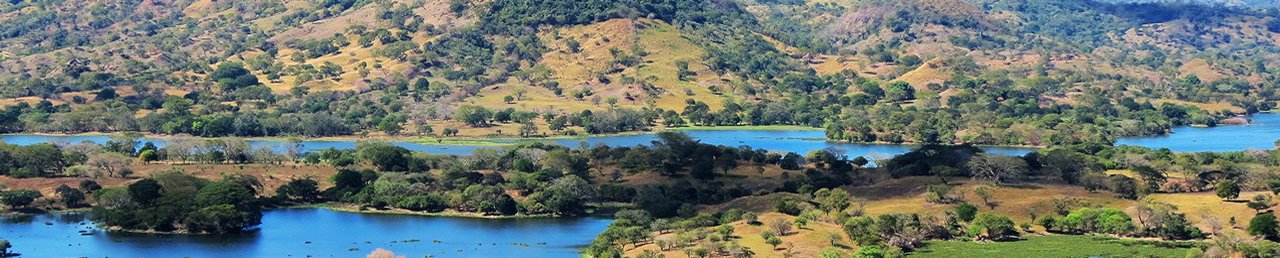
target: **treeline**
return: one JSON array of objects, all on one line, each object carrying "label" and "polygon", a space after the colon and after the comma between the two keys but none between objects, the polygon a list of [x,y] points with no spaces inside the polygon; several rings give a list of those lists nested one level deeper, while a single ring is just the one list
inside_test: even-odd
[{"label": "treeline", "polygon": [[[354,150],[331,150],[305,154],[304,162],[327,162],[332,165],[342,167],[358,163],[368,164],[376,168],[362,171],[344,169],[330,179],[336,185],[323,193],[326,199],[383,208],[395,208],[419,211],[438,212],[445,209],[486,214],[517,215],[545,214],[574,215],[582,214],[590,203],[605,202],[633,203],[660,216],[667,217],[687,212],[691,204],[713,204],[771,189],[721,185],[696,186],[687,182],[668,186],[653,186],[637,189],[610,184],[629,174],[650,173],[671,177],[686,176],[701,180],[709,180],[724,175],[742,164],[779,165],[786,169],[797,170],[805,162],[801,156],[793,153],[783,154],[747,147],[717,146],[699,143],[683,134],[663,132],[653,146],[618,147],[600,146],[589,148],[570,149],[562,146],[533,143],[502,150],[480,149],[468,156],[433,155],[411,152],[401,147],[378,144],[367,145]],[[524,198],[517,203],[512,193]],[[612,172],[603,170],[607,167],[617,167]],[[425,171],[442,171],[437,175]],[[842,170],[852,170],[852,164]]]},{"label": "treeline", "polygon": [[229,175],[221,181],[214,182],[179,172],[167,172],[153,175],[123,187],[99,189],[91,192],[98,205],[93,208],[91,219],[107,226],[128,230],[169,232],[180,231],[191,233],[212,233],[216,234],[240,232],[261,224],[262,206],[257,195],[262,186],[256,178],[241,174]]},{"label": "treeline", "polygon": [[[929,145],[895,157],[872,157],[884,169],[871,171],[847,170],[843,173],[860,173],[859,177],[878,178],[873,174],[884,173],[883,177],[938,176],[944,184],[928,186],[926,202],[955,204],[955,209],[936,214],[898,214],[866,215],[866,201],[835,187],[861,183],[857,181],[837,180],[830,184],[819,183],[833,178],[801,180],[790,179],[777,191],[795,193],[774,195],[773,212],[795,216],[759,221],[757,214],[735,210],[717,213],[700,213],[692,203],[683,204],[673,212],[658,213],[638,197],[633,203],[638,208],[617,213],[617,220],[583,251],[595,257],[618,257],[631,247],[652,243],[662,250],[682,249],[689,253],[731,256],[751,256],[751,250],[741,248],[736,239],[755,236],[733,236],[734,227],[723,225],[744,220],[748,226],[766,226],[761,238],[774,247],[785,243],[778,237],[811,223],[824,223],[842,226],[845,232],[827,237],[833,247],[845,239],[860,246],[853,257],[898,257],[923,246],[925,241],[1000,241],[1035,232],[1032,225],[1040,225],[1047,231],[1059,234],[1106,234],[1127,237],[1156,237],[1165,240],[1189,240],[1227,233],[1225,219],[1203,214],[1199,219],[1210,227],[1202,229],[1189,221],[1188,214],[1167,203],[1144,201],[1135,206],[1133,215],[1114,208],[1094,208],[1095,204],[1076,198],[1053,198],[1047,201],[1051,209],[1030,211],[1031,220],[1017,223],[1007,217],[980,213],[977,205],[968,203],[945,182],[950,178],[970,177],[999,186],[1029,182],[1064,182],[1082,185],[1091,191],[1102,189],[1113,191],[1118,197],[1136,199],[1148,193],[1178,191],[1164,183],[1166,166],[1158,170],[1133,163],[1179,160],[1195,171],[1211,171],[1208,176],[1185,177],[1188,183],[1214,186],[1223,198],[1236,198],[1241,188],[1235,181],[1247,177],[1276,178],[1271,169],[1256,169],[1244,174],[1227,175],[1215,167],[1241,168],[1232,161],[1273,164],[1267,151],[1182,153],[1125,146],[1117,147],[1087,144],[1043,149],[1019,156],[985,153],[976,147]],[[825,149],[806,154],[806,174],[822,171],[829,175],[843,164],[856,165],[866,160],[828,159],[834,155]],[[1264,212],[1250,223],[1250,235],[1275,236],[1278,227],[1274,216]],[[1273,254],[1272,242],[1237,247],[1247,253]],[[1253,187],[1280,191],[1280,179],[1253,183]],[[975,190],[987,206],[994,207],[989,201],[992,186],[978,186]],[[1269,208],[1269,198],[1263,196],[1249,202],[1250,207]],[[1201,251],[1205,248],[1194,242],[1162,243]],[[1122,174],[1106,175],[1105,170],[1132,169],[1138,180]],[[834,249],[822,251],[833,255],[850,255],[845,251]],[[645,251],[642,257],[658,257],[656,252]],[[652,189],[646,187],[639,196]],[[661,198],[679,198],[673,195]]]},{"label": "treeline", "polygon": [[35,144],[24,146],[13,144],[0,144],[0,174],[16,178],[49,177],[113,177],[128,178],[135,172],[130,169],[131,164],[164,161],[176,163],[244,163],[277,164],[302,158],[302,146],[296,138],[282,143],[279,147],[285,151],[278,153],[274,146],[251,147],[247,141],[237,138],[224,138],[206,139],[187,136],[177,136],[165,140],[164,147],[158,147],[151,142],[140,143],[141,135],[136,133],[112,135],[111,139],[102,145],[89,142],[72,143],[64,142]]},{"label": "treeline", "polygon": [[[89,143],[65,144],[7,145],[17,156],[32,155],[55,158],[48,162],[47,172],[31,176],[129,177],[134,174],[129,168],[132,163],[166,160],[176,163],[198,162],[217,163],[277,163],[293,161],[309,164],[325,163],[341,169],[328,179],[334,185],[320,193],[311,179],[297,179],[278,190],[275,199],[261,202],[268,204],[336,201],[378,208],[392,208],[432,212],[451,210],[492,215],[543,214],[582,215],[591,203],[606,202],[633,203],[662,217],[686,214],[693,204],[715,204],[748,195],[778,190],[761,186],[694,185],[687,182],[666,186],[649,186],[639,189],[611,184],[630,174],[655,173],[659,176],[688,177],[708,182],[744,165],[775,166],[797,171],[810,162],[823,165],[824,171],[812,170],[786,177],[789,181],[783,189],[795,190],[806,184],[839,185],[850,179],[834,175],[850,171],[867,160],[848,162],[834,154],[817,152],[808,160],[798,154],[772,152],[747,146],[733,147],[703,144],[681,133],[663,132],[652,146],[617,147],[601,146],[573,149],[562,146],[530,143],[500,150],[480,149],[468,156],[432,155],[378,142],[361,142],[356,149],[299,152],[301,145],[285,142],[286,154],[276,154],[268,147],[252,149],[242,140],[232,138],[199,140],[187,136],[167,140],[163,149],[147,143],[137,150],[138,140],[125,135],[114,136],[111,142],[100,145]],[[186,213],[198,210],[200,205],[190,210],[168,213],[165,218],[152,221],[128,214],[153,214],[146,209],[160,209],[169,204],[155,204],[150,200],[158,197],[130,196],[137,204],[104,207],[126,209],[110,225],[142,230],[179,230]],[[162,194],[180,188],[202,189],[209,182],[188,180],[192,176],[178,173],[153,174],[146,178],[160,182]],[[7,175],[21,177],[41,163],[22,158]],[[239,175],[228,178],[248,187],[257,196],[265,196],[253,177]],[[180,179],[191,185],[170,185],[166,182]],[[86,192],[99,197],[98,190]]]},{"label": "treeline", "polygon": [[[941,57],[957,75],[941,84],[917,85],[861,76],[854,71],[821,75],[758,34],[762,34],[820,54],[830,47],[799,41],[818,39],[790,34],[809,31],[785,20],[760,21],[732,3],[716,1],[645,1],[624,3],[543,1],[535,5],[497,1],[470,7],[461,2],[458,11],[469,8],[481,18],[479,26],[441,30],[423,24],[407,4],[380,4],[377,17],[389,25],[354,25],[332,37],[252,45],[264,53],[235,62],[224,56],[195,61],[168,71],[185,70],[204,75],[173,78],[144,63],[133,73],[98,71],[83,62],[69,62],[67,70],[84,72],[75,78],[11,78],[16,96],[50,96],[69,91],[91,91],[93,99],[74,99],[65,106],[46,101],[8,106],[0,114],[0,132],[58,132],[62,133],[132,131],[212,137],[304,136],[313,137],[374,133],[432,135],[456,135],[458,128],[433,128],[434,121],[456,120],[474,127],[502,123],[520,123],[516,136],[592,134],[643,131],[655,126],[799,125],[825,128],[829,139],[853,142],[983,144],[1052,146],[1114,141],[1117,137],[1162,134],[1175,126],[1193,124],[1211,125],[1234,113],[1152,100],[1169,97],[1198,102],[1228,102],[1250,113],[1274,108],[1275,88],[1226,79],[1206,83],[1190,76],[1167,92],[1150,90],[1160,83],[1091,72],[1049,74],[1042,65],[1034,71],[985,69],[970,57]],[[569,26],[616,18],[650,17],[676,24],[709,52],[702,63],[730,79],[712,91],[747,96],[782,96],[754,101],[727,101],[716,107],[690,99],[680,110],[611,108],[574,112],[537,112],[533,110],[495,110],[452,104],[478,94],[482,88],[516,78],[574,99],[601,102],[589,88],[566,93],[548,74],[548,69],[533,66],[547,49],[541,38],[522,32],[541,26]],[[336,54],[338,49],[353,43],[366,48],[381,44],[378,55],[412,64],[414,68],[394,76],[368,79],[359,91],[314,91],[301,84],[313,80],[341,77],[347,64],[287,65],[276,59],[287,58],[297,62]],[[869,46],[858,53],[878,62],[891,62],[908,69],[925,65],[921,56],[902,54],[903,44],[891,42]],[[341,1],[316,10],[296,12],[306,21],[330,16],[365,3]],[[287,94],[276,94],[255,77],[257,73],[276,83],[283,76],[295,76],[298,85]],[[1074,93],[1076,85],[1092,81],[1115,82],[1117,87],[1085,87],[1069,101],[1046,102],[1045,97]],[[176,97],[150,87],[154,81],[176,86],[196,83],[195,91]],[[951,42],[970,47],[1003,44],[1000,37],[956,37]],[[1152,48],[1149,56],[1118,61],[1168,66],[1163,51]],[[908,10],[895,16],[904,21],[941,22],[926,11]],[[635,64],[644,54],[643,49],[613,51],[620,64]],[[999,6],[1032,13],[1030,6],[1052,5],[1075,11],[1068,4],[1032,2]],[[381,62],[354,64],[362,78],[381,67]],[[410,40],[417,31],[440,36],[422,44]],[[261,39],[261,31],[235,32],[229,38]],[[129,85],[139,94],[120,97],[114,87]],[[803,7],[819,12],[835,12],[838,7],[816,5]],[[292,57],[277,56],[282,47],[297,49]],[[681,79],[693,73],[682,59]],[[955,26],[987,26],[978,21],[965,21]],[[660,92],[641,80],[646,91]],[[1102,8],[1086,2],[1082,8]]]},{"label": "treeline", "polygon": [[[1147,24],[1183,19],[1195,24],[1194,28],[1205,28],[1219,25],[1230,16],[1243,14],[1257,15],[1261,12],[1241,7],[1208,6],[1191,3],[1109,3],[1102,1],[1023,0],[992,2],[993,9],[1013,11],[1025,14],[1028,19],[1025,25],[1014,28],[1020,31],[1038,34],[1057,38],[1083,46],[1088,49],[1104,46],[1117,45],[1106,35]],[[1183,38],[1190,44],[1201,46],[1208,46],[1207,39]],[[1209,31],[1197,29],[1196,33],[1209,33]]]}]

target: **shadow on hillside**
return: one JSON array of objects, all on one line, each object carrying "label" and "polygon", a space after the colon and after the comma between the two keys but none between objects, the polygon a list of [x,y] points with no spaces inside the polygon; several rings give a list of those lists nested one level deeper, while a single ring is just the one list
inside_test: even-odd
[{"label": "shadow on hillside", "polygon": [[1033,183],[1030,183],[1024,182],[1022,183],[1006,183],[998,185],[1001,187],[1012,188],[1016,189],[1033,190],[1041,189],[1044,188],[1040,186]]}]

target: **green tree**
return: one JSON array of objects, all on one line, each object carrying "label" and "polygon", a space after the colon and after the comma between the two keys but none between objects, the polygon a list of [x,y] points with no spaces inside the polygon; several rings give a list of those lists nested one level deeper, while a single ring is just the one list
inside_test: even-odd
[{"label": "green tree", "polygon": [[1273,194],[1274,195],[1280,195],[1280,179],[1269,179],[1271,180],[1266,180],[1265,182],[1268,188]]},{"label": "green tree", "polygon": [[1022,159],[1018,157],[999,154],[993,154],[984,153],[972,156],[966,165],[975,178],[992,182],[999,183],[1012,179],[1020,177],[1028,170],[1028,164]]},{"label": "green tree", "polygon": [[81,191],[85,193],[92,194],[96,191],[103,188],[95,180],[85,179],[80,182],[78,187]]},{"label": "green tree", "polygon": [[409,161],[411,152],[403,147],[383,144],[376,144],[360,149],[359,153],[360,158],[369,162],[381,171],[407,171],[409,166]]},{"label": "green tree", "polygon": [[910,85],[906,82],[902,81],[896,81],[886,85],[885,90],[885,99],[892,101],[899,101],[915,99],[915,88]]},{"label": "green tree", "polygon": [[94,94],[95,96],[95,100],[101,101],[104,100],[114,99],[114,98],[118,97],[118,95],[114,89],[115,88],[107,87],[99,91]]},{"label": "green tree", "polygon": [[819,203],[819,208],[828,213],[833,212],[842,212],[850,206],[852,205],[852,197],[844,190],[840,188],[836,188],[831,190],[824,188],[814,193],[814,200]]},{"label": "green tree", "polygon": [[283,197],[289,201],[296,201],[306,203],[316,202],[320,193],[318,189],[318,182],[309,178],[296,178],[291,180],[286,184],[281,186],[276,189],[276,194]]},{"label": "green tree", "polygon": [[781,245],[783,242],[779,237],[775,236],[771,237],[766,240],[766,243],[769,244],[776,250],[778,245]]},{"label": "green tree", "polygon": [[40,176],[62,172],[62,169],[65,165],[63,160],[64,156],[61,150],[56,145],[41,143],[17,148],[11,153],[13,160],[23,168],[31,170],[35,175]]},{"label": "green tree", "polygon": [[985,186],[979,186],[975,188],[975,193],[982,199],[984,204],[993,210],[997,205],[989,200],[993,197],[992,189],[990,187],[983,185]]},{"label": "green tree", "polygon": [[1280,223],[1278,223],[1275,215],[1271,213],[1264,213],[1256,216],[1251,220],[1246,230],[1250,235],[1257,236],[1275,236],[1279,227],[1280,229]]},{"label": "green tree", "polygon": [[224,233],[228,233],[239,232],[260,224],[260,215],[255,216],[245,211],[238,209],[233,205],[227,204],[221,204],[202,208],[190,213],[184,221],[184,225],[186,229],[193,232]]},{"label": "green tree", "polygon": [[10,207],[10,208],[25,207],[33,203],[37,199],[44,196],[37,190],[23,189],[19,189],[17,190],[11,190],[0,192],[0,202]]},{"label": "green tree", "polygon": [[132,200],[145,206],[152,205],[153,201],[160,197],[163,188],[154,178],[146,178],[131,184],[127,187]]},{"label": "green tree", "polygon": [[955,207],[957,216],[961,221],[968,222],[973,221],[978,210],[977,206],[967,203],[963,203]]},{"label": "green tree", "polygon": [[881,258],[892,257],[885,252],[878,246],[862,246],[858,251],[853,254],[852,258]]},{"label": "green tree", "polygon": [[487,126],[490,118],[493,117],[493,112],[482,106],[468,105],[464,105],[457,108],[454,113],[453,120],[465,123],[474,127]]},{"label": "green tree", "polygon": [[208,79],[213,82],[216,82],[219,90],[225,92],[230,92],[243,87],[246,87],[260,84],[256,76],[252,75],[249,70],[245,69],[241,63],[235,62],[226,62],[219,64],[216,70],[209,74]]},{"label": "green tree", "polygon": [[200,189],[195,199],[196,205],[205,207],[228,204],[234,206],[238,209],[249,211],[253,210],[257,210],[257,199],[253,192],[242,185],[233,182],[225,181],[211,183]]},{"label": "green tree", "polygon": [[876,228],[876,224],[874,218],[860,216],[849,219],[843,226],[844,231],[851,241],[855,241],[858,246],[862,246],[864,247],[878,245],[881,241],[881,236]]},{"label": "green tree", "polygon": [[1161,171],[1156,169],[1149,166],[1137,166],[1132,169],[1138,176],[1142,178],[1148,189],[1152,189],[1152,191],[1159,190],[1162,184],[1167,181],[1166,175]]},{"label": "green tree", "polygon": [[1075,184],[1079,182],[1083,172],[1088,167],[1090,163],[1087,156],[1078,152],[1065,149],[1055,149],[1042,156],[1041,161],[1044,169],[1052,171],[1057,171],[1063,180],[1071,184]]},{"label": "green tree", "polygon": [[1246,206],[1252,209],[1259,213],[1271,207],[1270,203],[1272,198],[1264,194],[1258,194],[1253,197],[1250,201],[1246,203]]},{"label": "green tree", "polygon": [[398,120],[394,119],[385,119],[380,122],[378,126],[379,130],[384,132],[389,135],[398,135],[403,129]]},{"label": "green tree", "polygon": [[60,196],[63,203],[68,207],[77,207],[82,204],[85,199],[84,193],[77,189],[72,188],[65,184],[64,184],[55,189],[55,193]]},{"label": "green tree", "polygon": [[528,137],[533,136],[537,134],[538,128],[533,122],[524,122],[519,129],[519,133],[521,137]]},{"label": "green tree", "polygon": [[159,160],[159,156],[157,154],[155,150],[144,150],[139,154],[138,159],[141,162],[145,164],[149,164],[150,162],[157,161]]},{"label": "green tree", "polygon": [[[844,251],[838,248],[834,247],[827,247],[820,251],[816,257],[821,258],[843,258],[848,257]],[[837,233],[835,236],[839,236]],[[834,246],[834,241],[833,244]]]},{"label": "green tree", "polygon": [[1225,179],[1218,182],[1215,192],[1217,196],[1226,200],[1232,200],[1238,198],[1241,188],[1234,180]]},{"label": "green tree", "polygon": [[971,233],[976,234],[981,233],[982,230],[985,230],[987,235],[990,239],[1002,239],[1006,237],[1016,236],[1018,234],[1016,230],[1015,225],[1008,217],[998,216],[990,214],[980,214],[975,220],[971,228]]}]

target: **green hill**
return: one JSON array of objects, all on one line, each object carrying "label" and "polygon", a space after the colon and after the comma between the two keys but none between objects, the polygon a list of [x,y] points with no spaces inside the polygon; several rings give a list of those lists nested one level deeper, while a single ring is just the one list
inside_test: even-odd
[{"label": "green hill", "polygon": [[197,1],[27,1],[0,3],[0,102],[8,107],[0,115],[0,132],[69,133],[127,131],[219,137],[381,135],[499,137],[616,133],[683,126],[796,125],[826,128],[831,139],[848,141],[1052,145],[1110,141],[1122,136],[1161,134],[1176,125],[1212,125],[1233,115],[1271,110],[1277,101],[1275,83],[1280,25],[1273,10],[1180,3],[1118,3],[1058,0],[883,0],[845,1],[758,0],[536,1]]}]

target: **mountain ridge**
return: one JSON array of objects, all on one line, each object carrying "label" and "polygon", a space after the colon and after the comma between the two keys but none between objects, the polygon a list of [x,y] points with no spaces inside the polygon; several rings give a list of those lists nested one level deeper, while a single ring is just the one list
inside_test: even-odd
[{"label": "mountain ridge", "polygon": [[[147,1],[62,2],[57,0],[0,4],[0,49],[9,54],[0,61],[1,104],[17,104],[0,123],[6,132],[148,131],[153,133],[216,136],[434,135],[442,129],[460,129],[466,137],[624,132],[655,126],[792,124],[827,128],[829,138],[849,141],[1042,145],[1112,140],[1119,136],[1158,134],[1177,124],[1212,124],[1228,116],[1267,110],[1276,104],[1275,72],[1268,64],[1280,61],[1280,23],[1269,9],[1173,3],[1122,3],[1052,0],[995,0],[807,1],[649,0],[612,4],[601,1],[550,1],[531,4],[518,1]],[[323,120],[332,131],[310,131],[290,125],[306,119]],[[1084,121],[1087,127],[1057,128],[1064,121]],[[97,119],[106,109],[122,114]],[[979,114],[980,120],[959,117]]]}]

